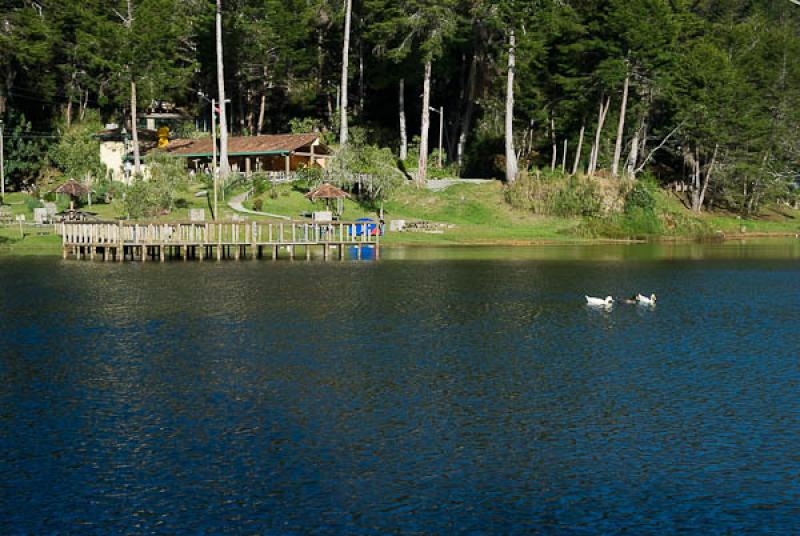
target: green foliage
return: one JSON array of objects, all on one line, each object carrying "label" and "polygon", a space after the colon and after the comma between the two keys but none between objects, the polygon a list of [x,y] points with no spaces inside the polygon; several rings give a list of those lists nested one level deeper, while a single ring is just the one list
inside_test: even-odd
[{"label": "green foliage", "polygon": [[132,219],[155,216],[171,211],[175,206],[178,192],[186,192],[188,185],[188,178],[185,168],[185,163],[180,159],[172,157],[161,151],[152,151],[145,160],[149,176],[137,179],[124,195],[123,209],[127,217]]},{"label": "green foliage", "polygon": [[336,138],[335,133],[326,129],[323,121],[319,119],[311,117],[306,117],[302,118],[292,118],[289,122],[289,127],[292,134],[320,133],[322,143],[329,145],[335,142]]},{"label": "green foliage", "polygon": [[83,181],[88,177],[95,180],[105,178],[106,170],[100,159],[100,143],[95,135],[101,128],[101,124],[94,113],[92,117],[78,123],[73,123],[70,127],[65,129],[58,143],[52,146],[49,151],[50,158],[54,165],[68,178],[73,178],[79,181]]},{"label": "green foliage", "polygon": [[580,216],[592,216],[598,214],[601,209],[601,203],[596,185],[589,179],[584,177],[563,175],[559,173],[541,172],[537,170],[534,175],[523,172],[513,184],[507,187],[505,193],[507,201],[514,207],[529,210],[537,214],[565,217]]},{"label": "green foliage", "polygon": [[263,210],[263,200],[259,198],[260,199],[256,199],[253,203],[253,210],[258,211],[260,211],[259,212]]},{"label": "green foliage", "polygon": [[111,203],[114,199],[119,198],[123,195],[126,190],[124,183],[113,181],[106,176],[97,183],[92,185],[92,187],[95,192],[95,197],[93,197],[97,202],[104,203]]},{"label": "green foliage", "polygon": [[28,212],[32,212],[36,208],[40,208],[43,206],[42,202],[38,199],[32,196],[25,196],[25,206]]},{"label": "green foliage", "polygon": [[[791,2],[608,0],[601,2],[413,0],[365,0],[354,4],[349,95],[353,122],[368,130],[355,155],[342,154],[335,174],[326,175],[366,200],[389,195],[397,172],[377,147],[398,147],[397,86],[403,80],[409,134],[417,132],[424,62],[433,61],[432,107],[445,106],[445,145],[450,161],[459,153],[462,175],[477,177],[500,177],[504,166],[504,103],[510,31],[516,35],[515,144],[522,166],[549,166],[552,144],[568,143],[570,164],[584,127],[582,166],[594,141],[598,105],[609,97],[611,105],[599,142],[599,166],[607,166],[614,152],[623,80],[630,76],[630,92],[623,138],[623,162],[629,158],[635,137],[642,143],[634,167],[646,160],[661,184],[688,180],[688,157],[699,158],[703,174],[712,176],[705,205],[752,216],[771,203],[792,200],[800,153],[800,9]],[[6,170],[10,184],[19,186],[49,172],[49,159],[65,175],[102,177],[85,122],[117,122],[127,114],[132,81],[136,83],[141,110],[158,101],[170,101],[182,110],[207,117],[208,107],[198,99],[197,90],[216,95],[216,59],[213,3],[193,0],[130,0],[131,18],[123,0],[12,1],[0,14],[0,108],[6,127]],[[344,18],[342,3],[329,0],[241,0],[223,2],[225,69],[232,127],[237,133],[319,131],[328,144],[336,117]],[[593,212],[582,205],[586,185],[575,184],[575,189],[548,193],[547,212]],[[381,175],[377,188],[360,188],[350,179],[361,172]],[[180,136],[194,137],[190,120],[173,131]],[[433,178],[453,173],[430,166]],[[647,200],[630,199],[630,212]],[[416,165],[418,155],[413,150],[407,165]],[[63,134],[64,138],[50,151],[47,146]],[[74,126],[65,130],[67,114]]]},{"label": "green foliage", "polygon": [[404,177],[397,168],[396,162],[393,152],[387,148],[380,148],[366,143],[362,129],[353,128],[350,134],[351,138],[346,146],[339,148],[334,157],[329,161],[324,173],[323,179],[358,195],[359,199],[369,202],[387,198],[395,188],[404,182]]},{"label": "green foliage", "polygon": [[34,132],[32,123],[26,119],[25,115],[14,112],[7,116],[4,126],[4,158],[6,182],[17,187],[33,182],[39,172],[43,169],[47,162],[47,150],[48,138]]},{"label": "green foliage", "polygon": [[657,187],[654,183],[643,178],[634,183],[633,187],[629,190],[625,197],[624,209],[625,213],[631,214],[635,212],[653,213],[657,203],[654,191]]}]

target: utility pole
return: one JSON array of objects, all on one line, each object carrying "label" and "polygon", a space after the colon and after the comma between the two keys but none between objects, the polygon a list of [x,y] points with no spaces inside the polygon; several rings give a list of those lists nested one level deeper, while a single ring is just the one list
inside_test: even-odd
[{"label": "utility pole", "polygon": [[212,159],[213,193],[213,219],[218,220],[218,176],[219,176],[217,164],[217,152],[216,145],[217,141],[216,136],[216,102],[213,98],[211,102],[212,144]]},{"label": "utility pole", "polygon": [[0,186],[0,205],[4,204],[5,190],[4,160],[4,125],[2,120],[0,120]]},{"label": "utility pole", "polygon": [[218,219],[218,182],[219,170],[217,164],[217,149],[216,145],[217,141],[216,124],[216,111],[217,107],[216,103],[216,99],[209,99],[202,91],[198,91],[197,94],[200,98],[211,104],[211,131],[212,159],[211,168],[213,180],[213,218],[214,220]]}]

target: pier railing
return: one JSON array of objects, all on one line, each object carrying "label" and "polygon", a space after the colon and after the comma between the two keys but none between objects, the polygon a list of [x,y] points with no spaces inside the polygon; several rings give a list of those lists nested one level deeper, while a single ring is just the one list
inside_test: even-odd
[{"label": "pier railing", "polygon": [[292,221],[276,223],[248,222],[219,222],[209,223],[187,222],[161,223],[77,223],[67,222],[61,224],[61,232],[64,245],[169,245],[212,245],[220,243],[227,245],[270,245],[332,243],[370,244],[380,242],[379,233],[373,234],[373,229],[379,224],[367,222],[351,222],[317,223]]},{"label": "pier railing", "polygon": [[247,222],[228,221],[224,222],[171,222],[167,223],[117,222],[65,222],[60,225],[65,258],[70,251],[77,256],[88,255],[93,258],[96,252],[122,260],[129,252],[132,258],[136,251],[143,261],[147,255],[158,256],[170,255],[194,256],[198,248],[200,258],[216,253],[217,259],[230,254],[237,258],[251,252],[254,258],[261,255],[263,248],[273,248],[273,257],[277,256],[278,248],[289,248],[293,255],[293,246],[305,247],[308,256],[310,246],[324,246],[324,256],[328,257],[330,248],[342,248],[349,245],[371,245],[379,248],[381,228],[374,222],[336,222],[326,223],[302,221],[272,222]]}]

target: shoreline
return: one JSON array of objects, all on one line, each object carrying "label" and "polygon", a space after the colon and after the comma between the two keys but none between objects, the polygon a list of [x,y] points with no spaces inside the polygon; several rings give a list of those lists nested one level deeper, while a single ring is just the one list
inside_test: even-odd
[{"label": "shoreline", "polygon": [[[690,237],[670,236],[653,237],[646,239],[579,238],[552,239],[548,238],[516,239],[497,239],[453,240],[407,241],[399,239],[381,243],[381,248],[390,249],[403,249],[448,248],[463,247],[467,248],[498,247],[520,248],[566,246],[638,245],[655,244],[687,244],[691,243],[704,244],[733,242],[751,239],[768,240],[791,239],[800,239],[800,233],[786,232],[753,232],[751,233],[734,233],[721,236]],[[0,244],[0,256],[29,255],[61,255],[61,240],[55,241],[56,235],[49,235],[44,237],[38,237],[35,243],[20,243]]]}]

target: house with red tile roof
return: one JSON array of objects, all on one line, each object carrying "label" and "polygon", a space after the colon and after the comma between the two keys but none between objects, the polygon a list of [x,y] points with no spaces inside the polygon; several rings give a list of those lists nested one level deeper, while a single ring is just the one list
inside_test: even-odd
[{"label": "house with red tile roof", "polygon": [[[308,134],[291,134],[248,136],[233,136],[228,139],[228,157],[232,170],[246,173],[259,172],[289,172],[304,168],[317,167],[324,168],[326,161],[331,155],[330,149],[322,143],[320,134],[312,133]],[[203,170],[210,168],[214,150],[211,137],[195,139],[179,139],[171,140],[165,149],[169,154],[187,159],[188,169]]]}]

